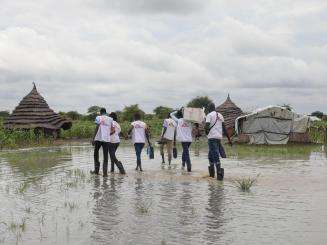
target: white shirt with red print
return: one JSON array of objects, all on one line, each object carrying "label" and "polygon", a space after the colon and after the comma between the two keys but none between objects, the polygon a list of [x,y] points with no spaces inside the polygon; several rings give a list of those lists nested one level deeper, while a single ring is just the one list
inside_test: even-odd
[{"label": "white shirt with red print", "polygon": [[146,123],[143,122],[139,120],[131,123],[132,127],[133,125],[132,135],[132,139],[133,143],[145,143],[146,141],[146,137],[145,132],[147,127]]}]

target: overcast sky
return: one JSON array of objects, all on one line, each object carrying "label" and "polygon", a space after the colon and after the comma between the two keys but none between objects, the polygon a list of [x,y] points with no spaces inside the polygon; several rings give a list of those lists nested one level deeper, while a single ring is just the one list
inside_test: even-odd
[{"label": "overcast sky", "polygon": [[208,95],[218,104],[222,103],[228,94],[244,111],[273,104],[289,103],[299,112],[311,112],[315,110],[327,111],[327,0],[258,0],[254,1],[232,0],[71,0],[64,1],[44,0],[23,1],[17,0],[0,0],[0,110],[7,109],[12,110],[22,98],[31,90],[33,80],[37,85],[38,89],[53,109],[62,111],[75,110],[83,112],[91,105],[105,106],[110,110],[122,109],[126,105],[138,103],[145,111],[150,112],[158,105],[165,105],[173,107],[181,106],[197,95]]}]

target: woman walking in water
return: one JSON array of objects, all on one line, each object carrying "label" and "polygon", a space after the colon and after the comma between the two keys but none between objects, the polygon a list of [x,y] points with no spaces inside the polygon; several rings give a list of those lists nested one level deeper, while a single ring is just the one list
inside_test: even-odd
[{"label": "woman walking in water", "polygon": [[131,135],[132,133],[132,140],[134,144],[135,151],[137,159],[137,165],[135,170],[138,170],[143,171],[141,161],[141,154],[145,144],[146,140],[146,138],[150,146],[148,128],[145,122],[141,121],[141,114],[139,113],[135,113],[134,116],[134,120],[131,124],[131,128],[129,129],[128,134]]},{"label": "woman walking in water", "polygon": [[116,165],[118,168],[121,174],[125,174],[125,171],[123,166],[121,162],[117,159],[116,154],[116,152],[119,146],[120,142],[119,133],[120,135],[121,129],[121,128],[118,122],[117,114],[113,112],[111,112],[109,116],[113,119],[112,127],[114,128],[113,133],[110,138],[109,149],[109,154],[111,162],[111,168],[110,172],[113,173],[114,173],[114,166]]}]

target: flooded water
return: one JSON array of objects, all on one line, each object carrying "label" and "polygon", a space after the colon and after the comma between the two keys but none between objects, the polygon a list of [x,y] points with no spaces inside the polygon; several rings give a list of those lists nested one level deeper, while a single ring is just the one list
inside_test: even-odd
[{"label": "flooded water", "polygon": [[[161,164],[158,150],[154,160],[148,160],[146,154],[143,155],[143,173],[135,172],[135,158],[134,150],[129,144],[119,148],[118,155],[124,164],[128,175],[110,174],[108,178],[90,176],[89,172],[93,167],[93,148],[88,145],[69,146],[0,152],[0,244],[162,244],[323,244],[327,244],[327,168],[326,151],[322,146],[312,147],[300,146],[297,153],[269,154],[247,153],[249,147],[235,146],[232,157],[222,160],[226,175],[223,183],[207,177],[207,148],[192,148],[192,158],[193,172],[189,174],[181,170],[180,161],[174,160],[171,168]],[[233,181],[237,178],[252,177],[258,176],[257,182],[249,192],[242,192]]]}]

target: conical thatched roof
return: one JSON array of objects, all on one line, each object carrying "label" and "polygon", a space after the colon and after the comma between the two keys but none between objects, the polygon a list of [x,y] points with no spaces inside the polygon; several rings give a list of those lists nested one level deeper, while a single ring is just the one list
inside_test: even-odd
[{"label": "conical thatched roof", "polygon": [[222,114],[225,120],[225,124],[227,128],[234,128],[235,126],[235,119],[243,114],[242,110],[230,99],[230,95],[228,93],[228,96],[224,103],[223,103],[216,108],[216,112],[217,111]]},{"label": "conical thatched roof", "polygon": [[38,92],[34,83],[33,88],[30,93],[23,98],[19,104],[14,110],[12,114],[8,117],[3,126],[7,129],[29,129],[38,128],[50,130],[57,130],[61,128],[68,129],[72,126],[72,122],[68,119],[64,118],[57,114],[51,109],[49,107],[47,103],[44,99]]}]

